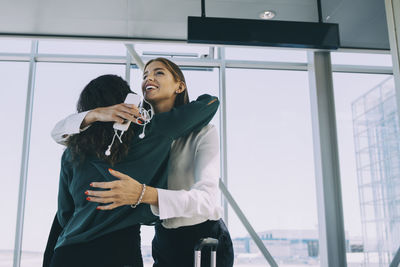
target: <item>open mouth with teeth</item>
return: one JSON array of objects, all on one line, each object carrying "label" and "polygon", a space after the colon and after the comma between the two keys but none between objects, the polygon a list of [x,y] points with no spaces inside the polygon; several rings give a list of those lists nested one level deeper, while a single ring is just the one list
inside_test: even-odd
[{"label": "open mouth with teeth", "polygon": [[146,88],[146,92],[148,92],[152,90],[157,89],[157,87],[152,85],[147,85],[149,86],[146,86],[145,90]]}]

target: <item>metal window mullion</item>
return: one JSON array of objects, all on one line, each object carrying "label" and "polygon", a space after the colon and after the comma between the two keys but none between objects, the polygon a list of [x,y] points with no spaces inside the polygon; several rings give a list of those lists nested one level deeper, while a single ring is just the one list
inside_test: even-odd
[{"label": "metal window mullion", "polygon": [[[398,124],[400,127],[400,0],[385,0],[385,6],[389,38],[390,46],[392,58],[393,69],[394,81],[395,85],[396,99],[398,120]],[[400,247],[391,260],[390,267],[394,267],[400,265]]]},{"label": "metal window mullion", "polygon": [[[78,63],[103,64],[126,64],[126,57],[120,56],[88,55],[47,54],[37,54],[36,58],[36,62]],[[238,60],[228,60],[224,60],[225,67],[230,68],[253,69],[266,69],[277,70],[300,71],[307,71],[307,63],[291,62],[278,62],[260,61]],[[383,74],[392,75],[393,73],[392,67],[378,66],[345,65],[344,65],[331,65],[334,72],[356,73]],[[174,60],[178,65],[183,66],[219,67],[221,64],[220,60],[209,57],[205,58],[175,58]],[[4,61],[29,62],[30,58],[29,54],[23,53],[0,53],[0,61]],[[142,57],[141,62],[150,60],[153,57]]]},{"label": "metal window mullion", "polygon": [[[132,59],[136,62],[135,63],[142,72],[144,71],[144,68],[145,64],[143,58],[139,55],[135,49],[133,44],[125,44],[125,46]],[[146,61],[147,63],[147,60]]]},{"label": "metal window mullion", "polygon": [[393,258],[391,264],[390,262],[390,267],[398,267],[400,264],[400,248],[399,248]]},{"label": "metal window mullion", "polygon": [[334,267],[338,266],[343,267],[347,266],[344,225],[341,190],[339,161],[337,137],[334,98],[330,52],[308,52],[309,70],[310,102],[311,108],[312,124],[316,186],[319,227],[320,256],[321,266]]},{"label": "metal window mullion", "polygon": [[[397,106],[400,107],[400,0],[385,0],[385,6],[389,38],[390,48],[392,57],[393,71],[395,84],[396,94],[396,98]],[[399,121],[400,119],[400,108],[398,108]]]},{"label": "metal window mullion", "polygon": [[130,76],[131,70],[131,57],[128,51],[127,52],[126,58],[125,71],[125,78],[126,82],[130,85],[130,81],[131,75]]},{"label": "metal window mullion", "polygon": [[20,267],[22,246],[23,228],[24,221],[25,203],[27,183],[27,177],[29,161],[29,154],[31,131],[32,119],[32,115],[34,95],[34,90],[36,70],[36,66],[35,57],[37,53],[38,49],[38,41],[34,40],[36,41],[32,41],[30,60],[29,73],[26,104],[24,130],[21,162],[20,175],[17,217],[15,237],[14,255],[13,264],[14,267]]},{"label": "metal window mullion", "polygon": [[[218,57],[222,64],[219,67],[219,90],[220,104],[221,102],[220,109],[220,143],[221,159],[220,157],[221,163],[221,178],[225,185],[228,186],[227,163],[227,126],[226,103],[226,76],[225,49],[222,47],[218,47]],[[228,227],[229,221],[228,204],[226,199],[224,197],[222,201],[223,203],[223,219]]]}]

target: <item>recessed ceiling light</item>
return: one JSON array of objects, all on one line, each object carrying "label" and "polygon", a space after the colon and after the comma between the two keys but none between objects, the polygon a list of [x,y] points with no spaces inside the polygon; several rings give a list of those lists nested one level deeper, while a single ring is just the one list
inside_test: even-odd
[{"label": "recessed ceiling light", "polygon": [[276,14],[274,11],[270,10],[265,10],[267,11],[262,11],[264,12],[260,13],[259,17],[262,19],[266,19],[266,20],[274,18]]}]

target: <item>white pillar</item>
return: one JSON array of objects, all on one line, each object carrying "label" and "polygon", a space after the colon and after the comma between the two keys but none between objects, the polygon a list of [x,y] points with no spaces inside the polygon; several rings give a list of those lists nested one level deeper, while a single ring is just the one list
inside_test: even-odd
[{"label": "white pillar", "polygon": [[21,262],[21,258],[23,235],[24,216],[25,208],[25,203],[27,183],[27,179],[29,160],[30,140],[31,134],[32,116],[34,95],[34,91],[36,71],[36,57],[38,49],[38,40],[32,41],[30,57],[29,74],[26,103],[25,114],[25,118],[24,129],[21,164],[20,173],[20,179],[18,201],[18,205],[16,227],[14,248],[14,252],[13,267],[19,267]]},{"label": "white pillar", "polygon": [[319,250],[321,266],[326,267],[346,267],[347,263],[346,259],[345,238],[342,202],[339,161],[334,98],[330,52],[308,52],[310,98],[311,108],[315,170],[317,199],[319,230]]},{"label": "white pillar", "polygon": [[[220,109],[220,142],[221,164],[221,178],[226,187],[228,187],[227,154],[227,131],[226,98],[226,70],[225,55],[225,51],[223,47],[218,47],[218,58],[221,62],[219,73],[219,87]],[[223,218],[227,227],[229,226],[228,207],[227,199],[223,198]]]}]

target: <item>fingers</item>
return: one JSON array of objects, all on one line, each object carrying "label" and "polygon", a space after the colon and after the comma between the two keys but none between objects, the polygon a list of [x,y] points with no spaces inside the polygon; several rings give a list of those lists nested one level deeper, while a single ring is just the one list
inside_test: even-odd
[{"label": "fingers", "polygon": [[110,182],[93,182],[89,185],[92,187],[106,189],[112,189],[117,187],[119,181],[114,181]]},{"label": "fingers", "polygon": [[102,206],[97,206],[96,209],[101,210],[112,210],[118,207],[123,206],[123,204],[113,203],[108,205]]},{"label": "fingers", "polygon": [[108,198],[98,197],[94,197],[90,196],[92,197],[87,197],[86,200],[92,202],[107,204],[108,203],[114,203],[114,202],[113,198]]},{"label": "fingers", "polygon": [[105,191],[96,191],[88,190],[84,193],[90,197],[100,197],[105,198],[114,197],[115,195],[115,193],[109,190]]},{"label": "fingers", "polygon": [[[130,115],[132,114],[121,111],[116,111],[110,116],[112,116],[112,120],[116,122],[123,123],[125,121],[127,121],[136,122],[136,118],[138,118],[134,115]],[[138,116],[140,116],[139,114]]]},{"label": "fingers", "polygon": [[[114,181],[108,182],[94,182],[90,183],[90,186],[95,188],[108,189],[115,189],[123,187],[126,187],[126,183],[124,183],[118,180]],[[120,179],[121,180],[125,180],[132,181],[136,182],[136,180],[127,175],[109,168],[108,171],[109,169],[110,174]],[[85,192],[85,194],[92,193],[93,195],[100,196],[104,196],[111,193],[113,191],[89,191],[89,190]]]},{"label": "fingers", "polygon": [[118,104],[117,106],[116,104],[116,109],[120,112],[126,113],[132,116],[137,117],[141,117],[141,115],[138,108],[134,105],[128,104]]},{"label": "fingers", "polygon": [[126,104],[122,103],[124,104],[119,104],[107,107],[104,107],[96,109],[97,114],[96,112],[97,120],[100,121],[112,121],[120,123],[124,123],[124,120],[128,120],[134,122],[136,122],[136,118],[141,118],[141,114],[139,113],[139,109],[134,105],[130,105]]},{"label": "fingers", "polygon": [[110,174],[122,180],[127,180],[132,179],[131,177],[120,172],[114,170],[110,168],[108,169],[110,173]]},{"label": "fingers", "polygon": [[137,124],[142,124],[136,119],[139,119],[144,120],[140,113],[136,113],[132,115],[125,112],[117,112],[111,116],[113,116],[113,121],[117,122],[122,123],[126,121],[130,121]]}]

